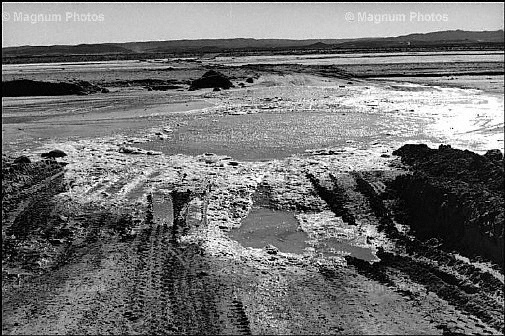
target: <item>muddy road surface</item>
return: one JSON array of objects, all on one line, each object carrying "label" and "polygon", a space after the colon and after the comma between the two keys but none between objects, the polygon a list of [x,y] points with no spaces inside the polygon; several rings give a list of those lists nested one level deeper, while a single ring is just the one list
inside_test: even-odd
[{"label": "muddy road surface", "polygon": [[[3,332],[17,334],[114,334],[118,333],[139,334],[202,334],[250,334],[249,323],[241,302],[234,292],[233,286],[218,277],[212,277],[208,259],[199,243],[178,244],[179,239],[186,228],[189,194],[174,192],[166,198],[170,201],[175,195],[170,222],[158,220],[160,216],[153,216],[153,198],[149,194],[144,218],[135,225],[130,215],[113,214],[94,206],[80,207],[79,212],[53,218],[55,207],[52,197],[65,189],[62,185],[62,169],[56,162],[40,162],[35,168],[27,164],[9,167],[12,177],[15,182],[20,175],[30,173],[43,167],[50,171],[49,176],[40,181],[34,176],[34,181],[23,186],[24,191],[9,200],[19,205],[8,210],[8,202],[4,202],[6,233],[7,237],[4,246],[4,264],[21,264],[25,269],[3,268]],[[38,194],[24,201],[25,193]]]},{"label": "muddy road surface", "polygon": [[[449,334],[503,334],[503,127],[503,97],[475,82],[468,88],[445,84],[441,78],[414,83],[408,77],[379,79],[355,78],[330,66],[317,68],[297,65],[249,65],[217,69],[215,61],[203,64],[179,64],[182,68],[169,72],[133,69],[110,72],[85,71],[71,75],[110,88],[110,92],[87,96],[3,98],[2,217],[2,333],[7,334]],[[183,86],[212,67],[232,77],[235,88],[228,90],[147,90],[144,80],[177,80]],[[40,156],[57,148],[67,155],[53,160]],[[47,78],[46,70],[32,79]],[[7,73],[8,79],[16,79],[16,73]]]},{"label": "muddy road surface", "polygon": [[[361,161],[375,154],[377,161],[359,171],[345,171],[337,155],[324,156],[322,167],[305,158],[274,162],[229,164],[227,157],[216,157],[213,162],[181,156],[167,163],[160,155],[153,163],[152,156],[105,151],[108,162],[123,158],[127,161],[116,173],[124,177],[116,180],[100,175],[93,186],[81,178],[113,167],[90,162],[81,164],[81,155],[69,158],[66,166],[44,161],[21,165],[12,165],[3,185],[22,183],[20,192],[7,199],[4,208],[3,332],[7,334],[317,334],[370,334],[383,333],[406,334],[441,334],[447,332],[498,334],[503,330],[503,269],[479,258],[468,259],[453,251],[443,250],[443,236],[436,241],[416,238],[408,229],[397,206],[401,200],[388,185],[404,173],[398,158],[382,158],[374,152],[362,153]],[[43,166],[49,171],[39,178],[26,178]],[[252,231],[247,216],[256,223]],[[252,241],[260,241],[260,245],[249,247]],[[36,196],[25,199],[27,191]],[[298,225],[287,225],[293,218]]]}]

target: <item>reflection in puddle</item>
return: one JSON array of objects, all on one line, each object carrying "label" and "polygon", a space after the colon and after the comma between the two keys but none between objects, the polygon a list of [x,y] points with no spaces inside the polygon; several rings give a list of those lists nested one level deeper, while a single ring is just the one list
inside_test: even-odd
[{"label": "reflection in puddle", "polygon": [[293,213],[285,211],[280,211],[264,208],[253,208],[249,214],[242,222],[240,228],[230,231],[230,238],[234,239],[246,247],[261,248],[271,244],[278,248],[280,252],[302,254],[307,246],[306,241],[309,239],[306,233],[298,230],[299,227],[298,222]]},{"label": "reflection in puddle", "polygon": [[151,196],[153,197],[152,206],[153,219],[155,223],[157,223],[161,225],[165,225],[170,226],[173,224],[173,209],[172,198],[170,194],[162,193],[155,193]]},{"label": "reflection in puddle", "polygon": [[[230,231],[229,236],[240,243],[245,247],[262,248],[268,245],[272,245],[278,248],[280,252],[302,254],[309,245],[307,244],[308,236],[305,232],[299,230],[299,223],[293,213],[285,211],[281,211],[260,207],[254,207],[249,214],[242,222],[240,228]],[[370,262],[378,260],[371,248],[356,246],[349,243],[344,240],[335,238],[329,238],[319,242],[316,252],[321,253],[325,256],[344,256],[349,255]]]}]

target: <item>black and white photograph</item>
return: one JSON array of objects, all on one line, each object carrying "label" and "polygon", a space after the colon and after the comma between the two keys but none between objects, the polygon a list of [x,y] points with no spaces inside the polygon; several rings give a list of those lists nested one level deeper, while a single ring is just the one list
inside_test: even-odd
[{"label": "black and white photograph", "polygon": [[2,335],[504,335],[504,230],[505,220],[504,97],[504,2],[213,2],[2,2]]}]

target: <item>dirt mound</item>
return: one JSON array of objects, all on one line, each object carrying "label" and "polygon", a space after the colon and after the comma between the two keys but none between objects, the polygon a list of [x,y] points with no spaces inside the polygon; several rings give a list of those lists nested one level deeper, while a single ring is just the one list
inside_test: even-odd
[{"label": "dirt mound", "polygon": [[503,241],[504,225],[504,171],[503,162],[465,150],[459,150],[443,145],[436,149],[431,149],[424,145],[406,145],[392,153],[401,156],[402,162],[412,167],[413,174],[398,177],[392,185],[407,207],[412,227],[419,236],[427,238],[435,237],[442,238],[448,246],[468,255],[480,255],[500,264],[504,261]]},{"label": "dirt mound", "polygon": [[92,84],[86,81],[81,81],[73,83],[69,83],[61,82],[57,83],[28,80],[15,80],[2,82],[2,97],[41,96],[77,95],[86,95],[92,93],[102,92],[106,93],[107,90]]},{"label": "dirt mound", "polygon": [[53,150],[49,151],[51,152],[43,153],[42,152],[41,157],[46,158],[56,158],[63,157],[67,156],[67,154],[60,150],[57,149]]},{"label": "dirt mound", "polygon": [[23,156],[20,156],[14,160],[14,163],[20,164],[24,164],[31,163],[31,161],[27,156],[21,155]]},{"label": "dirt mound", "polygon": [[218,87],[219,88],[228,89],[234,86],[228,77],[214,70],[210,70],[205,73],[202,77],[196,80],[192,81],[190,88],[190,90],[194,90],[204,88],[214,88]]},{"label": "dirt mound", "polygon": [[[494,271],[500,272],[497,265],[493,265],[492,269],[477,267],[454,254],[451,250],[444,249],[439,238],[423,239],[417,232],[405,234],[399,230],[397,224],[412,224],[405,215],[405,210],[401,203],[396,202],[397,193],[378,188],[381,174],[377,172],[355,172],[351,174],[356,180],[356,190],[366,196],[371,209],[377,219],[379,231],[395,242],[395,247],[379,247],[376,254],[380,261],[372,264],[352,256],[346,257],[347,263],[357,269],[359,273],[386,286],[396,287],[396,291],[413,301],[423,305],[428,296],[414,288],[424,288],[425,293],[432,292],[455,307],[461,312],[477,317],[497,330],[503,331],[503,289],[503,283]],[[463,332],[459,327],[440,319],[436,328],[442,327],[446,333]],[[416,212],[409,208],[406,213],[415,219],[419,219],[419,212],[424,211],[433,214],[433,209],[421,207],[421,211]],[[404,148],[401,152],[419,149],[424,151],[429,148],[423,145]],[[439,231],[434,228],[428,235],[440,237]],[[438,319],[434,314],[429,318]],[[405,191],[414,193],[416,189]],[[424,224],[431,222],[427,218]],[[483,258],[474,258],[481,261]]]},{"label": "dirt mound", "polygon": [[484,156],[493,161],[497,161],[499,164],[504,158],[503,153],[501,153],[501,151],[497,149],[492,149],[494,150],[488,150],[484,155]]}]

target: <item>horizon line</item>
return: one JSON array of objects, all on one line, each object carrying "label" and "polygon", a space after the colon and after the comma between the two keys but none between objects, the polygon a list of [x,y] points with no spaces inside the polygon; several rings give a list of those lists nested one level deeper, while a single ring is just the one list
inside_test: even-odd
[{"label": "horizon line", "polygon": [[63,44],[41,45],[24,45],[2,46],[2,49],[10,48],[33,47],[42,47],[65,46],[97,45],[117,44],[136,43],[164,42],[179,41],[189,41],[212,40],[235,40],[239,39],[252,40],[279,40],[302,41],[332,40],[347,40],[370,39],[391,38],[395,38],[418,34],[419,35],[423,35],[440,32],[454,32],[458,31],[467,32],[495,32],[504,31],[504,28],[493,30],[466,30],[462,29],[440,30],[421,33],[416,33],[416,32],[403,35],[391,36],[380,36],[354,37],[332,38],[308,38],[304,39],[288,38],[266,38],[244,37],[211,38],[187,39],[148,40],[139,41],[107,42],[95,42],[75,44]]}]

